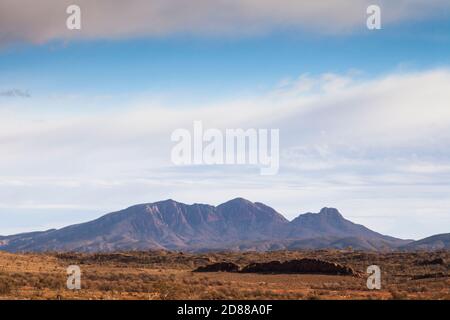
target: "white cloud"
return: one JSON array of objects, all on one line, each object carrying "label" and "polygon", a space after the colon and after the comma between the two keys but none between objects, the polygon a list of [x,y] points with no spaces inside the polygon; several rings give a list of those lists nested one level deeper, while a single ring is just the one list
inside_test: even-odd
[{"label": "white cloud", "polygon": [[[1,0],[0,5],[0,43],[19,41],[27,41],[35,43],[42,43],[57,39],[62,40],[74,38],[92,39],[97,38],[123,38],[141,36],[159,37],[172,34],[217,35],[245,36],[270,32],[279,29],[291,29],[330,33],[338,33],[365,29],[366,9],[374,1],[366,0],[338,0],[318,1],[296,0],[172,0],[104,0],[100,1],[82,0],[75,1],[82,8],[82,30],[73,32],[66,29],[65,21],[67,17],[66,7],[74,2],[70,0],[42,0],[31,5],[29,0]],[[383,26],[407,20],[422,19],[449,11],[450,3],[445,0],[422,1],[418,0],[381,0],[376,2],[382,7]]]},{"label": "white cloud", "polygon": [[406,172],[417,173],[429,174],[438,173],[450,173],[450,165],[448,164],[431,163],[421,162],[413,162],[409,164],[399,168],[399,170],[402,170]]},{"label": "white cloud", "polygon": [[[74,204],[101,213],[141,202],[172,198],[182,201],[219,203],[232,197],[239,196],[266,202],[291,217],[303,211],[316,211],[322,206],[337,206],[347,215],[357,217],[364,213],[392,216],[396,221],[406,213],[414,211],[418,230],[415,235],[424,236],[419,223],[434,217],[439,221],[448,210],[448,201],[443,200],[447,195],[450,176],[450,90],[450,71],[443,69],[412,73],[394,74],[369,80],[353,75],[300,76],[298,80],[288,81],[263,95],[220,102],[206,106],[165,107],[163,103],[140,101],[121,106],[113,111],[81,110],[76,114],[53,110],[43,101],[22,98],[19,105],[0,105],[0,203],[1,211],[17,210],[33,206],[55,210],[69,210]],[[173,167],[170,161],[170,133],[177,128],[192,128],[193,120],[202,120],[205,127],[232,128],[279,128],[282,151],[280,175],[261,178],[258,169],[250,167]],[[392,231],[371,218],[359,220],[384,232]],[[428,223],[429,229],[442,232],[445,225]],[[47,106],[43,112],[36,103]],[[30,112],[29,105],[33,105],[34,112]]]}]

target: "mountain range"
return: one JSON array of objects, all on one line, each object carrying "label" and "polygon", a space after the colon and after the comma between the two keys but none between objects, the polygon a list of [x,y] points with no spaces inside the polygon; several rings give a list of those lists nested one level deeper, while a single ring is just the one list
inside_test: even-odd
[{"label": "mountain range", "polygon": [[346,219],[335,208],[324,208],[318,213],[305,213],[290,221],[272,208],[259,202],[252,202],[241,198],[237,198],[216,206],[198,203],[189,205],[171,200],[135,205],[120,211],[109,213],[95,220],[62,228],[0,237],[0,250],[13,252],[46,251],[106,252],[132,250],[152,250],[156,249],[196,251],[219,250],[261,250],[346,248],[351,247],[358,250],[389,250],[444,249],[450,247],[450,234],[439,235],[418,241],[400,239],[381,234]]}]

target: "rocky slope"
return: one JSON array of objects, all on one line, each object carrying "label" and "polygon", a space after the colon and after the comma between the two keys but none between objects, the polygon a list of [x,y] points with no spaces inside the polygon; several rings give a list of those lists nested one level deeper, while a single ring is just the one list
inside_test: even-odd
[{"label": "rocky slope", "polygon": [[345,219],[335,208],[324,208],[318,213],[307,213],[299,216],[290,222],[275,210],[261,203],[254,203],[238,197],[218,206],[203,204],[188,205],[172,200],[136,205],[123,210],[107,214],[95,220],[59,229],[0,237],[0,249],[13,252],[22,251],[73,251],[86,252],[160,249],[201,251],[214,249],[255,250],[338,248],[351,248],[365,250],[389,250],[408,244],[408,240],[403,240],[383,235]]}]

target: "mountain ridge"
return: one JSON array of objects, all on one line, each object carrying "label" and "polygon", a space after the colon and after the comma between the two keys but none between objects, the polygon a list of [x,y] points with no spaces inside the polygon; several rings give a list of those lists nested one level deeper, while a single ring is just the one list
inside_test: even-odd
[{"label": "mountain ridge", "polygon": [[186,204],[170,199],[149,203],[137,204],[121,210],[109,213],[88,222],[71,225],[62,228],[0,237],[0,250],[15,252],[22,251],[63,251],[100,252],[155,249],[196,251],[211,250],[256,250],[345,248],[350,247],[361,250],[392,250],[407,246],[411,241],[392,237],[378,233],[344,218],[336,208],[323,207],[318,213],[304,213],[290,221],[274,209],[260,202],[254,202],[241,198],[236,198],[215,206],[197,203]]}]

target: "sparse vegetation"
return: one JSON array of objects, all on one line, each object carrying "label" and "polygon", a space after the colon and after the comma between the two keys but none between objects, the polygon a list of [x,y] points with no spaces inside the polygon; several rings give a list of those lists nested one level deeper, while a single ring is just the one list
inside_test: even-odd
[{"label": "sparse vegetation", "polygon": [[[312,251],[240,252],[187,253],[160,251],[93,254],[70,253],[16,254],[0,252],[0,299],[450,299],[449,251],[444,251],[431,253],[423,252],[403,252],[381,253],[344,250],[316,250]],[[339,275],[290,274],[250,274],[231,272],[191,272],[196,268],[213,263],[230,262],[241,267],[253,262],[284,261],[304,258],[313,258],[341,264],[352,268],[364,276],[359,277]],[[382,271],[382,290],[368,290],[366,286],[365,269],[372,264],[379,265]],[[82,289],[73,291],[66,288],[66,267],[73,264],[79,265],[82,271]],[[423,263],[423,261],[438,261],[441,263]]]}]

